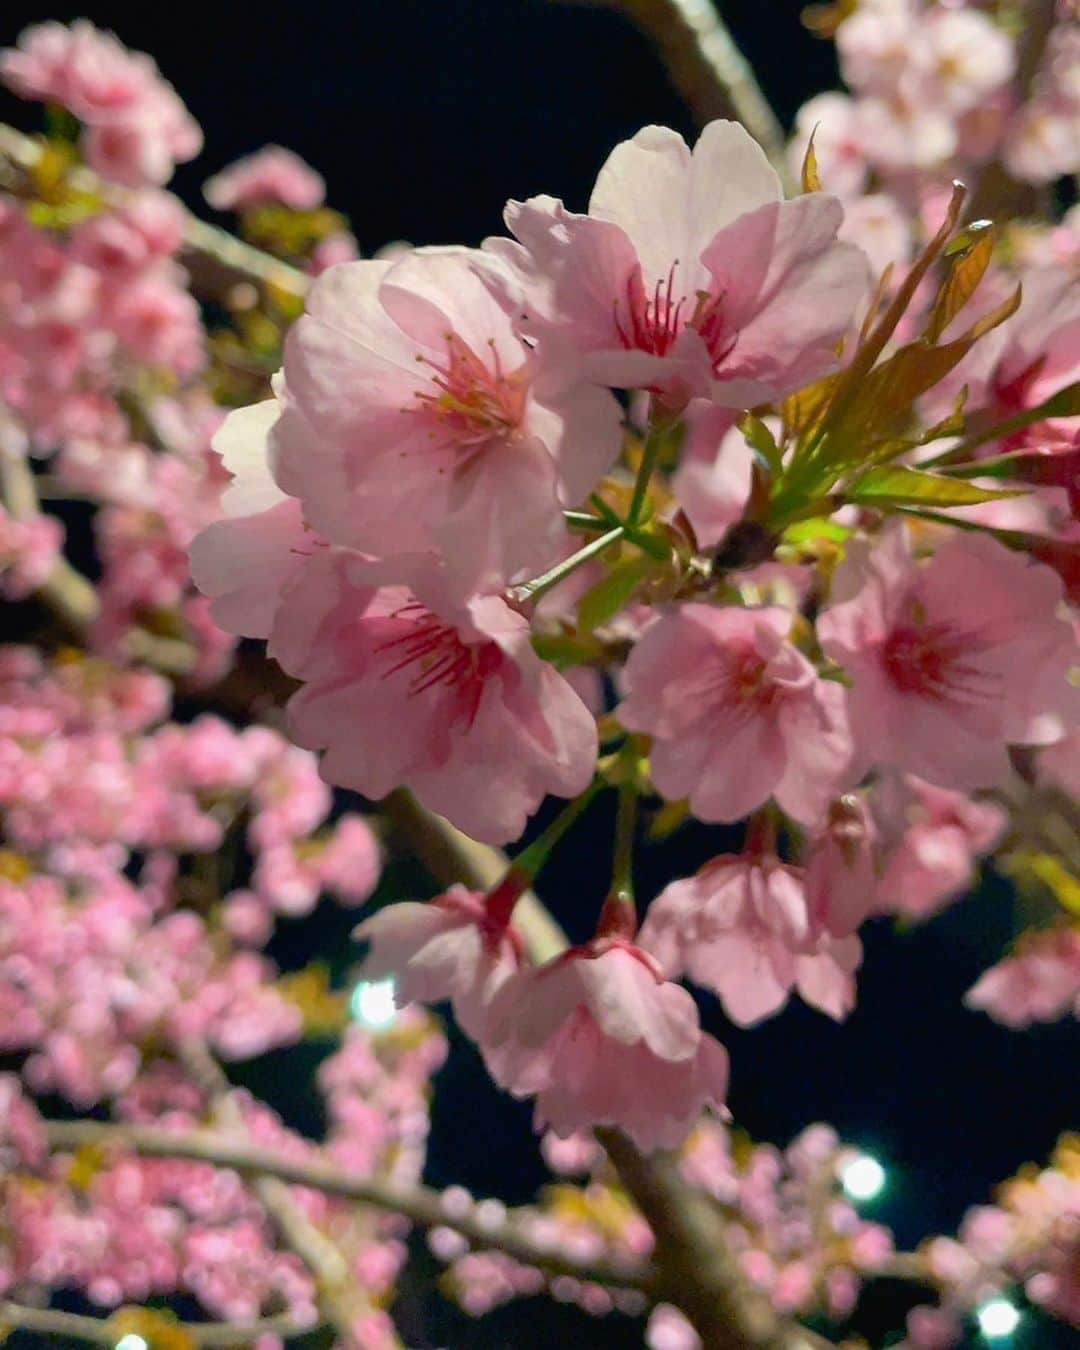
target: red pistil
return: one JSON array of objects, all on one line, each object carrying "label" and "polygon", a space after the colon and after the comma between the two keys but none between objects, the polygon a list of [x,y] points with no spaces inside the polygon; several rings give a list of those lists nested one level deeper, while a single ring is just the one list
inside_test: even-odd
[{"label": "red pistil", "polygon": [[471,645],[462,641],[457,629],[445,623],[417,601],[411,601],[395,611],[390,617],[408,623],[407,631],[380,643],[376,650],[381,653],[394,653],[396,658],[381,674],[384,679],[413,667],[408,689],[409,696],[414,696],[441,685],[454,693],[458,706],[454,721],[461,721],[467,730],[475,720],[486,681],[501,665],[501,652],[495,643],[489,641]]},{"label": "red pistil", "polygon": [[651,297],[645,290],[640,267],[636,268],[628,280],[625,322],[618,299],[614,305],[614,321],[622,345],[629,350],[637,350],[659,356],[667,356],[683,328],[694,329],[702,339],[710,355],[713,370],[717,371],[734,346],[738,334],[728,334],[723,314],[723,295],[713,295],[707,291],[697,291],[694,307],[685,323],[682,316],[688,299],[685,295],[675,298],[675,276],[678,260],[671,265],[666,282],[657,282]]},{"label": "red pistil", "polygon": [[982,645],[972,634],[960,632],[943,623],[920,624],[913,621],[898,625],[889,635],[882,647],[882,660],[892,682],[899,690],[938,700],[960,697],[975,700],[986,696],[985,685],[989,676],[964,657],[977,653]]}]

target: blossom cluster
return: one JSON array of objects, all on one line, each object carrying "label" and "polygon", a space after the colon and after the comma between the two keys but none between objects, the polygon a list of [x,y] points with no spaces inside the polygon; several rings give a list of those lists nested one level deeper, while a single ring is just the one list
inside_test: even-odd
[{"label": "blossom cluster", "polygon": [[[0,1076],[0,1153],[5,1167],[4,1234],[0,1242],[0,1295],[22,1287],[84,1291],[91,1303],[110,1308],[180,1291],[194,1297],[211,1316],[243,1324],[274,1312],[287,1312],[299,1330],[318,1324],[316,1280],[300,1258],[277,1244],[274,1219],[255,1190],[237,1172],[205,1162],[168,1158],[141,1158],[121,1146],[103,1156],[92,1148],[53,1149],[39,1115],[13,1075]],[[268,1106],[237,1090],[227,1103],[236,1114],[234,1137],[298,1162],[328,1155],[357,1177],[386,1176],[401,1184],[416,1181],[422,1168],[427,1128],[427,1085],[445,1052],[445,1043],[430,1020],[413,1011],[379,1041],[357,1035],[347,1038],[320,1068],[318,1083],[330,1124],[323,1149],[288,1128]],[[362,1345],[380,1346],[380,1312],[405,1257],[402,1222],[394,1215],[359,1210],[299,1186],[291,1192],[300,1213],[319,1232],[333,1233],[356,1289]],[[118,1118],[137,1126],[160,1124],[180,1135],[200,1125],[212,1111],[204,1092],[181,1067],[161,1060],[115,1096]]]},{"label": "blossom cluster", "polygon": [[[1080,909],[1074,807],[1080,735],[1076,605],[1080,602],[1080,220],[972,222],[991,167],[1028,209],[1034,188],[1074,171],[1080,102],[1074,29],[1054,23],[1034,66],[1003,5],[866,0],[826,8],[852,95],[825,94],[802,109],[791,149],[797,194],[738,123],[710,122],[692,148],[666,127],[647,127],[611,151],[583,213],[546,194],[506,205],[506,233],[475,246],[391,246],[364,260],[315,169],[273,145],[211,176],[203,193],[262,254],[201,311],[197,230],[164,183],[202,138],[155,64],[84,21],[33,27],[0,60],[7,87],[51,106],[51,134],[5,173],[0,201],[0,589],[39,644],[0,646],[0,1049],[16,1072],[0,1079],[0,1296],[32,1304],[60,1290],[102,1307],[177,1296],[240,1326],[283,1313],[297,1330],[332,1323],[340,1344],[393,1350],[391,1304],[409,1225],[391,1211],[205,1160],[138,1155],[139,1127],[246,1148],[412,1198],[461,1305],[474,1314],[543,1288],[593,1314],[647,1312],[650,1350],[696,1350],[699,1331],[644,1278],[664,1245],[605,1160],[614,1129],[642,1151],[677,1150],[676,1176],[721,1214],[735,1292],[786,1319],[853,1317],[864,1281],[901,1272],[940,1295],[910,1312],[904,1344],[925,1350],[956,1344],[981,1301],[1022,1287],[1031,1303],[1078,1322],[1075,1145],[908,1257],[841,1192],[850,1151],[827,1125],[808,1128],[784,1149],[750,1144],[729,1124],[727,1049],[707,1027],[756,1025],[798,998],[837,1021],[855,1009],[864,923],[928,921],[971,888],[984,857],[1016,882],[1025,929],[965,1000],[1012,1028],[1080,1012]],[[420,1004],[444,1002],[502,1090],[529,1102],[558,1186],[514,1212],[451,1187],[437,1201],[421,1189],[431,1081],[447,1046]],[[408,793],[471,858],[510,848],[501,880],[382,905],[362,917],[348,983],[318,964],[283,975],[272,958],[325,896],[353,908],[374,896],[383,861],[370,804]],[[562,947],[527,896],[553,849],[605,793],[618,800],[609,887],[574,897],[576,943]],[[324,1138],[303,1138],[267,1104],[204,1072],[331,1033],[341,1041],[315,1074]],[[693,820],[725,829],[724,850],[638,906],[639,851]],[[78,1147],[26,1092],[113,1117],[112,1145]],[[349,996],[394,989],[385,1030],[347,1023]],[[52,498],[92,526],[91,581],[72,570],[89,548],[66,537]],[[542,832],[530,823],[550,795],[566,802]],[[344,808],[335,787],[363,795],[364,813]]]},{"label": "blossom cluster", "polygon": [[[816,96],[801,108],[793,154],[799,157],[816,126],[815,142],[825,185],[845,197],[858,198],[873,181],[913,205],[920,192],[997,160],[1019,181],[1043,186],[1080,168],[1080,86],[1077,80],[1077,33],[1066,4],[1060,5],[1061,21],[1051,32],[1026,98],[1018,97],[1015,80],[1029,33],[1008,4],[942,0],[861,0],[832,24],[842,75],[852,94],[827,93]],[[880,201],[861,212],[882,209]]]},{"label": "blossom cluster", "polygon": [[[678,1156],[684,1179],[708,1194],[729,1213],[728,1239],[736,1261],[747,1282],[785,1312],[799,1314],[824,1306],[833,1318],[841,1320],[854,1309],[862,1280],[886,1268],[893,1251],[891,1233],[880,1224],[864,1219],[839,1187],[843,1170],[856,1155],[825,1125],[810,1126],[782,1150],[741,1140],[716,1120],[701,1121]],[[559,1248],[597,1259],[648,1259],[654,1237],[605,1169],[601,1152],[589,1138],[546,1135],[542,1143],[547,1163],[562,1180],[548,1190],[543,1206],[515,1211],[515,1219],[542,1250]],[[428,1240],[435,1253],[449,1262],[456,1296],[474,1314],[535,1291],[528,1269],[498,1253],[465,1252],[462,1240],[449,1230],[434,1230]],[[595,1315],[634,1308],[633,1296],[564,1278],[557,1295]],[[701,1343],[677,1310],[661,1305],[651,1316],[645,1342],[653,1350],[665,1350],[665,1335],[682,1337],[670,1345],[695,1350]],[[569,1184],[571,1177],[588,1176],[583,1192]]]},{"label": "blossom cluster", "polygon": [[[616,1123],[646,1148],[678,1142],[704,1104],[722,1108],[728,1064],[675,979],[683,975],[718,994],[730,1018],[747,1025],[780,1009],[793,989],[836,1018],[852,1009],[861,919],[888,908],[925,917],[965,884],[972,856],[991,850],[1004,825],[1000,808],[968,797],[1009,780],[1011,747],[1058,743],[1076,723],[1075,639],[1061,576],[1045,563],[1065,491],[1045,487],[1036,542],[1022,547],[1002,529],[1015,495],[906,467],[862,470],[857,455],[878,436],[885,465],[953,435],[951,382],[963,383],[990,454],[1034,450],[1033,434],[1007,440],[991,430],[1019,408],[1024,426],[1078,367],[1073,328],[1077,291],[1064,275],[1045,278],[1035,312],[988,306],[966,336],[960,311],[978,283],[946,285],[908,320],[926,332],[867,376],[943,352],[916,388],[927,411],[944,401],[946,421],[916,441],[889,441],[888,407],[845,387],[838,346],[852,344],[847,373],[893,335],[899,314],[853,338],[856,309],[873,304],[865,255],[837,238],[842,206],[817,190],[785,202],[766,158],[738,126],[713,122],[692,152],[675,133],[650,127],[612,152],[583,216],[544,196],[506,208],[514,238],[488,240],[483,249],[421,248],[398,260],[344,263],[320,277],[288,342],[272,400],[232,414],[215,441],[232,476],[223,519],[195,540],[192,567],[222,626],[258,638],[302,687],[289,704],[292,735],[323,754],[326,777],[376,798],[401,785],[478,840],[513,842],[546,793],[583,794],[599,765],[595,716],[543,647],[600,639],[600,662],[621,695],[611,721],[624,740],[600,775],[634,796],[649,789],[708,823],[754,819],[743,857],[721,857],[656,899],[637,938],[628,875],[618,875],[592,941],[534,970],[511,926],[514,876],[488,897],[453,890],[430,907],[401,905],[362,924],[371,973],[404,972],[407,997],[450,998],[497,1082],[536,1101],[537,1121],[563,1133]],[[807,509],[838,516],[844,556],[823,562],[783,543]],[[984,507],[985,533],[890,519],[888,508],[926,501]],[[795,393],[808,384],[839,411],[808,435]],[[1067,460],[1075,418],[1042,427],[1039,454]],[[636,480],[622,488],[615,464],[623,436],[642,438]],[[580,565],[600,579],[562,600],[559,586]],[[801,836],[799,856],[780,859],[778,821]],[[978,235],[953,268],[990,265]],[[1061,336],[1052,364],[1019,357]],[[575,552],[569,529],[579,523],[599,536]],[[750,527],[767,551],[739,556]],[[628,420],[612,390],[633,396]],[[652,474],[667,456],[667,485]]]},{"label": "blossom cluster", "polygon": [[[33,649],[9,647],[0,651],[0,800],[4,815],[0,873],[0,1049],[28,1054],[23,1071],[39,1091],[57,1091],[82,1107],[127,1088],[145,1062],[140,1046],[159,1039],[175,1046],[199,1037],[227,1058],[247,1058],[300,1035],[301,1011],[274,988],[274,967],[257,953],[280,917],[308,914],[324,893],[352,906],[366,899],[377,882],[381,861],[373,832],[361,816],[347,815],[327,826],[332,799],[311,758],[266,727],[235,728],[210,714],[184,725],[166,721],[172,697],[167,682],[147,670],[122,670],[74,655],[47,665]],[[241,836],[251,868],[246,882],[214,895],[202,878],[200,859],[225,859]],[[222,948],[217,932],[231,935],[240,949]]]},{"label": "blossom cluster", "polygon": [[54,104],[68,111],[81,124],[80,147],[88,164],[104,179],[131,187],[160,186],[171,178],[175,164],[192,159],[202,148],[202,132],[171,85],[164,80],[151,56],[130,52],[112,35],[83,20],[68,27],[54,22],[27,28],[15,49],[6,50],[0,63],[0,77],[22,97]]}]

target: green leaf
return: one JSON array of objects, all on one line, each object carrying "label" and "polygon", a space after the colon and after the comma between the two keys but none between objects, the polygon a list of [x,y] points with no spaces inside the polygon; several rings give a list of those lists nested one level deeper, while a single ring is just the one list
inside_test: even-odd
[{"label": "green leaf", "polygon": [[747,412],[739,420],[737,425],[747,442],[775,477],[780,475],[783,467],[781,453],[769,428],[762,420],[751,413]]},{"label": "green leaf", "polygon": [[1066,417],[1080,414],[1080,381],[1076,381],[1059,391],[1044,402],[1038,410],[1041,418]]},{"label": "green leaf", "polygon": [[925,335],[932,342],[937,342],[952,321],[969,301],[980,283],[992,259],[995,241],[993,229],[989,222],[978,222],[967,230],[947,247],[944,253],[952,258],[951,266],[934,302]]},{"label": "green leaf", "polygon": [[822,540],[839,544],[846,542],[852,532],[851,528],[826,517],[816,517],[792,523],[783,530],[782,543],[798,548],[812,545]]},{"label": "green leaf", "polygon": [[945,507],[970,505],[1022,495],[1022,491],[983,488],[956,478],[949,478],[898,465],[872,469],[847,488],[845,494],[849,501],[872,506],[936,505]]},{"label": "green leaf", "polygon": [[981,219],[973,222],[951,240],[943,250],[943,256],[950,257],[970,251],[977,240],[993,229],[993,222],[988,219]]},{"label": "green leaf", "polygon": [[586,592],[579,603],[578,614],[579,628],[585,633],[591,632],[606,623],[629,602],[637,588],[650,574],[653,568],[652,560],[643,556],[623,558],[614,565],[605,577]]}]

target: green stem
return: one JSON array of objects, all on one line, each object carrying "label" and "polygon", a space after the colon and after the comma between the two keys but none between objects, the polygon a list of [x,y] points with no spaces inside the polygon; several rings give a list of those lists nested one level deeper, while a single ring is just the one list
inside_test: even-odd
[{"label": "green stem", "polygon": [[602,779],[596,778],[585,791],[567,805],[535,840],[515,856],[509,871],[524,878],[529,884],[533,881],[547,861],[549,856],[565,834],[589,807],[599,792],[605,785]]},{"label": "green stem", "polygon": [[536,600],[563,580],[583,564],[598,556],[624,537],[625,531],[623,526],[619,525],[586,545],[542,575],[516,588],[520,599]]},{"label": "green stem", "polygon": [[640,794],[636,778],[619,784],[611,894],[615,897],[624,897],[628,903],[633,904],[633,857],[639,798]]},{"label": "green stem", "polygon": [[628,524],[633,527],[640,524],[650,482],[668,431],[671,424],[663,424],[651,426],[646,439],[641,462],[639,466],[627,519]]}]

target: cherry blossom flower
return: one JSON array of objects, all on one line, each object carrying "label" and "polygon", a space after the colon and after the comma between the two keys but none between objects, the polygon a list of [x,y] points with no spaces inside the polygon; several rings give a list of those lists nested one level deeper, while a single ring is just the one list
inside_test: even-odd
[{"label": "cherry blossom flower", "polygon": [[837,938],[850,937],[873,910],[877,891],[877,830],[865,801],[859,796],[847,793],[830,806],[824,827],[812,837],[807,850],[805,880],[808,902],[813,921]]},{"label": "cherry blossom flower", "polygon": [[670,883],[650,906],[640,933],[641,946],[657,958],[670,979],[682,973],[720,996],[728,1017],[745,1027],[779,1011],[795,986],[803,999],[839,1021],[850,1012],[855,1000],[854,972],[861,959],[861,945],[855,936],[835,938],[816,924],[809,908],[802,872],[770,857],[720,855],[692,877]]},{"label": "cherry blossom flower", "polygon": [[927,783],[911,775],[887,775],[876,784],[872,796],[872,807],[883,848],[882,872],[876,891],[876,909],[919,919],[927,918],[966,890],[974,880],[976,859],[991,852],[1007,828],[1007,815],[1001,806]]},{"label": "cherry blossom flower", "polygon": [[401,1002],[418,1001],[430,1003],[451,999],[458,1023],[475,1040],[483,1039],[488,1008],[498,991],[520,966],[520,940],[499,911],[498,901],[491,905],[487,896],[456,886],[430,903],[403,902],[383,908],[354,929],[353,938],[372,944],[359,972],[362,979],[395,978],[395,992]]},{"label": "cherry blossom flower", "polygon": [[268,438],[280,415],[279,403],[274,398],[231,412],[212,442],[233,480],[220,499],[226,518],[209,524],[192,543],[190,553],[191,573],[196,585],[213,600],[211,613],[215,621],[230,632],[253,637],[268,637],[282,590],[318,543],[304,524],[301,504],[280,490],[270,472]]},{"label": "cherry blossom flower", "polygon": [[703,400],[693,400],[684,413],[686,430],[680,462],[671,480],[671,486],[694,531],[698,543],[704,547],[719,544],[730,527],[742,519],[751,493],[755,455],[743,434],[734,425],[734,415],[728,410],[715,407]]},{"label": "cherry blossom flower", "polygon": [[590,781],[596,756],[595,721],[568,683],[531,651],[528,621],[496,594],[477,595],[462,603],[452,597],[444,575],[429,559],[413,557],[373,564],[346,552],[333,550],[311,557],[287,590],[274,621],[269,650],[288,672],[306,683],[290,702],[290,723],[296,740],[310,748],[326,749],[322,772],[331,780],[377,798],[406,783],[423,802],[478,839],[497,844],[517,838],[546,792],[575,797]]},{"label": "cherry blossom flower", "polygon": [[617,713],[625,727],[652,734],[651,773],[658,790],[672,801],[688,796],[696,816],[707,821],[732,821],[741,819],[772,796],[794,818],[812,823],[841,785],[852,748],[844,717],[844,691],[836,684],[818,679],[814,668],[787,639],[792,616],[781,608],[748,609],[720,608],[694,603],[662,617],[649,627],[632,652],[623,677],[627,695]]},{"label": "cherry blossom flower", "polygon": [[997,1021],[1014,1028],[1026,1027],[1035,1022],[1055,1020],[1069,1012],[1080,1017],[1080,931],[1065,926],[1027,933],[1021,939],[1015,952],[985,972],[965,996],[965,1006],[987,1012]]},{"label": "cherry blossom flower", "polygon": [[853,548],[835,577],[832,603],[819,619],[818,630],[823,649],[847,671],[852,681],[849,703],[858,764],[894,765],[946,787],[967,789],[999,783],[1008,770],[1007,745],[1041,739],[1034,714],[1054,710],[1074,725],[1075,692],[1066,677],[1076,652],[1069,628],[1056,616],[1063,592],[1055,574],[983,536],[959,535],[944,541],[927,564],[920,564],[912,554],[902,527],[890,529],[875,549]]},{"label": "cherry blossom flower", "polygon": [[465,591],[530,576],[558,558],[565,535],[560,508],[582,502],[621,448],[620,413],[611,394],[583,386],[552,404],[535,378],[535,356],[489,289],[491,274],[504,272],[494,259],[475,250],[416,249],[393,263],[371,260],[335,266],[318,278],[309,296],[307,312],[290,334],[284,363],[288,407],[296,410],[278,425],[276,476],[284,490],[303,500],[305,520],[328,540],[382,556],[438,549]]},{"label": "cherry blossom flower", "polygon": [[110,33],[99,31],[89,21],[81,20],[68,27],[54,22],[33,26],[21,33],[17,47],[0,53],[0,78],[21,97],[56,103],[69,109],[86,127],[81,142],[87,161],[102,177],[132,187],[167,182],[175,164],[193,158],[202,147],[202,133],[171,86],[163,80],[154,61],[147,54],[130,52]]},{"label": "cherry blossom flower", "polygon": [[276,145],[268,145],[253,154],[240,159],[215,175],[204,184],[203,193],[209,205],[218,211],[235,211],[270,203],[277,203],[295,210],[311,210],[320,206],[325,198],[325,182],[319,174],[292,151]]},{"label": "cherry blossom flower", "polygon": [[[980,341],[948,377],[939,383],[927,403],[931,415],[944,414],[963,387],[968,390],[968,405],[986,425],[994,425],[1038,405],[1080,377],[1080,288],[1064,269],[1034,268],[1022,274],[1023,303],[1015,315]],[[989,445],[985,453],[995,454],[1022,449],[1061,454],[1076,446],[1080,431],[1080,418],[1050,418]],[[1010,283],[996,275],[987,291],[988,302],[1004,298]]]},{"label": "cherry blossom flower", "polygon": [[696,395],[736,408],[774,399],[826,373],[836,362],[836,348],[868,283],[865,259],[856,248],[835,241],[844,212],[836,199],[817,193],[784,203],[778,178],[754,140],[736,123],[716,121],[706,127],[692,153],[676,132],[652,126],[615,148],[599,175],[586,215],[576,215],[548,196],[508,204],[505,220],[518,242],[490,240],[486,247],[509,260],[524,281],[530,313],[526,328],[544,343],[544,361],[566,378],[623,388],[650,388],[677,408]]},{"label": "cherry blossom flower", "polygon": [[825,188],[845,201],[845,219],[850,206],[856,204],[869,176],[868,155],[860,137],[857,104],[846,95],[835,92],[827,92],[815,96],[802,105],[797,115],[795,133],[789,148],[789,160],[794,173],[800,174],[812,136],[814,151],[820,177]]},{"label": "cherry blossom flower", "polygon": [[520,970],[504,983],[489,1008],[482,1048],[493,1077],[517,1097],[535,1096],[536,1128],[548,1126],[563,1138],[599,1125],[617,1125],[645,1150],[680,1144],[706,1106],[722,1111],[728,1080],[728,1057],[720,1043],[701,1031],[694,1001],[686,990],[664,979],[656,960],[624,938],[600,938],[583,947],[574,948],[540,968]]}]

